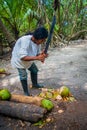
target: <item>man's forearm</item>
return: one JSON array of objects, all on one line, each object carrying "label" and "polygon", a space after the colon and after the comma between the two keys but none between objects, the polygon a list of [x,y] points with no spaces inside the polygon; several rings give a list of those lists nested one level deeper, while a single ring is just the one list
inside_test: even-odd
[{"label": "man's forearm", "polygon": [[20,59],[26,61],[31,61],[38,60],[42,62],[43,61],[44,61],[47,56],[45,55],[47,54],[40,54],[37,56],[26,56]]},{"label": "man's forearm", "polygon": [[21,60],[28,61],[38,60],[38,57],[36,56],[26,56],[22,58],[21,59]]}]

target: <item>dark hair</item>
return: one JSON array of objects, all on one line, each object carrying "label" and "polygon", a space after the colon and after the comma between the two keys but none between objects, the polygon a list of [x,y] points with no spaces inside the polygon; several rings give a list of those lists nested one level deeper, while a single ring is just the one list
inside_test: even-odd
[{"label": "dark hair", "polygon": [[48,32],[44,27],[40,27],[36,29],[33,33],[34,38],[38,40],[41,39],[47,38],[48,36]]}]

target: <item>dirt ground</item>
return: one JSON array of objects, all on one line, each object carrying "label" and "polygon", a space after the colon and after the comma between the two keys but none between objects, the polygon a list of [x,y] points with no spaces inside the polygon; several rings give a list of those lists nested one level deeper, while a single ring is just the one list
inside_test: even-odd
[{"label": "dirt ground", "polygon": [[[38,65],[39,70],[39,74],[38,79],[39,77],[39,82],[45,86],[47,88],[53,88],[55,89],[65,85],[70,88],[71,92],[77,100],[74,102],[57,102],[55,108],[45,117],[51,119],[50,122],[46,123],[43,127],[38,126],[34,126],[31,122],[28,122],[13,118],[7,117],[3,115],[0,115],[0,130],[40,130],[38,129],[47,130],[87,130],[87,40],[81,41],[83,40],[79,40],[79,41],[74,42],[68,46],[67,46],[60,48],[54,48],[49,50],[49,56],[43,64],[39,62],[35,63]],[[0,88],[7,88],[9,89],[11,93],[19,94],[23,94],[23,93],[17,72],[17,70],[12,68],[10,62],[10,58],[8,57],[0,61],[0,67],[5,67],[7,71],[11,73],[12,74],[7,76],[3,75],[0,78]],[[36,89],[30,88],[30,91],[32,95],[36,95],[40,93],[40,89]],[[31,84],[30,75],[29,76],[29,81],[28,79],[29,84]]]}]

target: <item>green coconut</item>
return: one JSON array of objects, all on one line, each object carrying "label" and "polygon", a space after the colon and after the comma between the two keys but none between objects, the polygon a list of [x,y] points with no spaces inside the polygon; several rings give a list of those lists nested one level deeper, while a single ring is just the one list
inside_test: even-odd
[{"label": "green coconut", "polygon": [[7,71],[3,68],[0,68],[0,72],[3,73],[1,72],[5,72]]},{"label": "green coconut", "polygon": [[46,98],[52,98],[52,96],[53,96],[51,92],[46,92]]},{"label": "green coconut", "polygon": [[41,106],[47,109],[47,110],[51,110],[54,106],[52,102],[50,100],[44,99],[41,101]]},{"label": "green coconut", "polygon": [[63,97],[68,97],[70,92],[69,88],[65,86],[62,86],[60,89],[60,95]]},{"label": "green coconut", "polygon": [[44,92],[41,92],[39,95],[40,97],[45,98],[46,97]]},{"label": "green coconut", "polygon": [[0,90],[0,97],[2,100],[6,100],[10,99],[11,95],[8,89],[4,89]]}]

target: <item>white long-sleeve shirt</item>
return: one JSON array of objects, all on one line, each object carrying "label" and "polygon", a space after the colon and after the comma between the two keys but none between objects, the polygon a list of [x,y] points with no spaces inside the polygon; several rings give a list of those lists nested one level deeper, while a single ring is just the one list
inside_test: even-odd
[{"label": "white long-sleeve shirt", "polygon": [[13,67],[18,68],[29,68],[32,63],[32,61],[24,61],[20,59],[26,56],[35,56],[40,53],[41,46],[34,43],[31,39],[32,35],[25,35],[27,36],[22,36],[22,37],[18,39],[14,47],[12,52],[11,63]]}]

